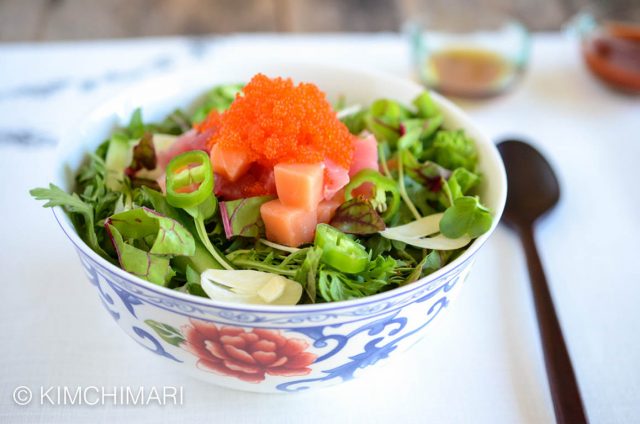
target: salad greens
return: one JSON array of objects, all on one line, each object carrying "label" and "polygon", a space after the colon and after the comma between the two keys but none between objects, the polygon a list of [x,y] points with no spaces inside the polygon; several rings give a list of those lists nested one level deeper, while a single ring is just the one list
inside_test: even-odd
[{"label": "salad greens", "polygon": [[[193,217],[196,232],[201,242],[215,260],[223,268],[229,270],[235,269],[220,251],[210,242],[206,228],[205,222],[215,215],[218,205],[217,199],[213,193],[214,183],[214,177],[209,156],[201,150],[191,150],[172,158],[166,169],[166,197],[169,204],[177,208],[181,208]],[[185,192],[185,188],[191,190]]]},{"label": "salad greens", "polygon": [[68,194],[54,184],[50,184],[48,188],[37,188],[30,191],[31,195],[38,200],[47,200],[44,206],[47,207],[62,206],[71,215],[74,225],[80,234],[83,240],[95,251],[105,258],[113,261],[109,254],[103,249],[104,236],[98,237],[98,231],[102,228],[95,225],[95,216],[97,216],[100,208],[105,208],[105,203],[92,202],[89,200],[83,201],[77,193]]},{"label": "salad greens", "polygon": [[[345,200],[348,201],[354,198],[353,190],[358,188],[362,185],[367,184],[373,187],[373,194],[368,201],[374,209],[381,213],[381,218],[388,223],[397,212],[400,205],[400,192],[396,183],[393,179],[384,176],[377,171],[370,169],[363,169],[351,178],[349,182],[345,187]],[[387,193],[390,195],[391,199],[387,203]]]},{"label": "salad greens", "polygon": [[105,226],[109,233],[116,232],[127,239],[132,241],[132,245],[145,246],[151,255],[173,255],[192,256],[195,251],[195,243],[191,234],[177,221],[145,207],[141,207],[115,214],[105,220]]},{"label": "salad greens", "polygon": [[205,94],[193,112],[177,110],[159,123],[146,123],[139,109],[134,112],[127,126],[116,131],[90,155],[76,175],[74,192],[70,194],[52,184],[30,191],[37,200],[46,200],[45,207],[61,206],[68,214],[80,237],[98,254],[127,271],[153,283],[202,297],[256,304],[289,304],[339,301],[364,297],[411,283],[438,270],[460,255],[471,240],[491,229],[492,215],[475,193],[483,177],[477,170],[478,154],[474,142],[464,131],[445,128],[443,114],[426,91],[417,97],[410,107],[389,99],[378,99],[368,106],[345,108],[337,114],[354,136],[366,132],[376,137],[379,169],[364,169],[352,176],[345,188],[345,197],[328,224],[317,224],[314,243],[296,248],[269,242],[259,209],[275,197],[265,196],[226,199],[216,194],[217,182],[208,153],[192,147],[172,156],[165,166],[161,160],[213,111],[225,112],[244,86],[237,84],[217,86]]},{"label": "salad greens", "polygon": [[336,228],[345,233],[351,234],[366,235],[375,234],[385,229],[385,224],[382,217],[378,214],[370,201],[358,198],[353,198],[346,201],[341,205],[337,209],[334,216],[331,221],[331,225]]},{"label": "salad greens", "polygon": [[260,206],[265,203],[275,198],[272,196],[257,196],[255,197],[244,198],[230,201],[220,202],[221,219],[223,223],[226,237],[231,238],[237,236],[258,238],[265,233],[264,226],[260,214]]},{"label": "salad greens", "polygon": [[198,123],[204,120],[211,110],[215,110],[221,112],[227,109],[234,100],[237,94],[241,91],[244,86],[243,84],[228,84],[214,87],[203,96],[199,105],[192,115],[190,121],[194,123]]}]

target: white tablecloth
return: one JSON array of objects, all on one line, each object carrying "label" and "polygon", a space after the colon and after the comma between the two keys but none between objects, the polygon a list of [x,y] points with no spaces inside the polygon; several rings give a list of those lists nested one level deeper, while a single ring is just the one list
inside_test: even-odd
[{"label": "white tablecloth", "polygon": [[[437,327],[407,354],[363,379],[321,391],[286,396],[262,395],[231,391],[201,383],[172,370],[126,337],[103,309],[93,288],[87,283],[74,252],[49,212],[28,196],[27,189],[48,183],[55,145],[62,130],[86,110],[124,87],[155,75],[243,56],[311,59],[373,67],[409,78],[408,48],[400,35],[374,35],[278,36],[264,35],[195,39],[161,39],[60,44],[26,44],[0,45],[0,279],[0,422],[120,422],[155,423],[159,422],[310,423],[371,422],[534,423],[554,421],[523,255],[516,237],[501,227],[480,254],[465,289]],[[494,138],[511,135],[527,137],[542,150],[556,168],[563,187],[561,204],[538,227],[537,239],[588,413],[593,423],[640,423],[640,191],[640,98],[613,93],[594,80],[582,65],[575,46],[558,33],[535,36],[531,65],[523,82],[511,93],[486,102],[462,104]],[[183,405],[113,406],[39,405],[39,387],[183,387]],[[16,406],[12,397],[16,386],[29,386],[35,399],[27,406]]]}]

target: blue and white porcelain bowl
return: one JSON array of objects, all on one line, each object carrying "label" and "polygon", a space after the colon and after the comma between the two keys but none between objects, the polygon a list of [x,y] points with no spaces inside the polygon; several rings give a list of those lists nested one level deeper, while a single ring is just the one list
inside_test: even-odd
[{"label": "blue and white porcelain bowl", "polygon": [[[434,93],[433,97],[443,111],[447,128],[463,128],[477,143],[484,182],[480,190],[483,201],[492,209],[495,219],[491,230],[473,242],[464,254],[442,269],[412,284],[363,299],[333,303],[293,306],[257,306],[226,303],[193,296],[158,286],[131,275],[106,261],[90,249],[77,234],[65,213],[59,207],[54,210],[57,221],[76,248],[83,266],[104,307],[124,332],[162,361],[173,364],[198,378],[221,386],[248,391],[283,393],[328,386],[357,377],[396,356],[422,338],[447,309],[470,271],[476,254],[492,233],[502,213],[506,195],[506,180],[502,161],[492,142],[453,104]],[[186,107],[209,87],[218,83],[248,81],[256,71],[316,83],[332,100],[343,94],[353,104],[368,104],[381,96],[408,103],[424,89],[416,83],[369,71],[314,65],[226,65],[209,69],[205,72],[176,74],[144,83],[106,103],[82,120],[60,147],[60,160],[55,183],[68,190],[72,188],[74,174],[87,153],[93,151],[108,135],[115,125],[125,124],[135,107],[142,107],[146,120],[160,119],[177,107]]]}]

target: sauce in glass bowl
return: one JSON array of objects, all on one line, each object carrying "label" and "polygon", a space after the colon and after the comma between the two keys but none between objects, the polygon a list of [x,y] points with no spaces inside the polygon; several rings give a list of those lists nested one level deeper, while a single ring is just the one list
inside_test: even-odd
[{"label": "sauce in glass bowl", "polygon": [[404,27],[410,43],[412,58],[416,75],[424,85],[442,93],[461,98],[484,98],[494,96],[506,91],[521,77],[528,61],[530,40],[529,32],[517,19],[496,9],[488,8],[448,8],[444,10],[423,10],[414,14]]},{"label": "sauce in glass bowl", "polygon": [[582,48],[584,59],[588,67],[595,75],[616,88],[640,93],[640,25],[612,22],[607,22],[583,41]]},{"label": "sauce in glass bowl", "polygon": [[451,47],[433,53],[426,59],[425,68],[423,74],[427,83],[436,90],[446,94],[461,95],[467,97],[481,97],[494,95],[508,86],[518,73],[519,69],[515,64],[502,54],[488,49],[475,47]]}]

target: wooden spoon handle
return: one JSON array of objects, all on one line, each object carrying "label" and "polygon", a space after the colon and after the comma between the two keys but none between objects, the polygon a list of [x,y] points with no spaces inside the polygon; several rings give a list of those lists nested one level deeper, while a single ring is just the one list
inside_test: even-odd
[{"label": "wooden spoon handle", "polygon": [[521,239],[525,250],[539,329],[541,337],[547,374],[557,422],[561,424],[579,424],[588,422],[571,362],[553,304],[542,265],[537,250],[533,233],[533,225],[519,228]]}]

